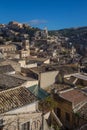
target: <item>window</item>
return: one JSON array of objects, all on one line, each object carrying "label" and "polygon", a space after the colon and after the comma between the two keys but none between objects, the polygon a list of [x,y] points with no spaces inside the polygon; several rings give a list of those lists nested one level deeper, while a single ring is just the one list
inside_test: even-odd
[{"label": "window", "polygon": [[67,121],[70,121],[70,114],[66,112],[65,117]]},{"label": "window", "polygon": [[55,112],[59,119],[61,116],[61,109],[60,108],[56,108],[55,111]]},{"label": "window", "polygon": [[22,124],[22,129],[20,130],[30,130],[30,122],[25,122],[27,123]]},{"label": "window", "polygon": [[57,115],[60,119],[61,115],[61,109],[59,108],[57,108]]}]

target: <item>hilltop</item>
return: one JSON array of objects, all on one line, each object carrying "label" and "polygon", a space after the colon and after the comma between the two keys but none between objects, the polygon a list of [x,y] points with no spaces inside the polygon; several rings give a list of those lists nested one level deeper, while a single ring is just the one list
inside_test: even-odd
[{"label": "hilltop", "polygon": [[[40,31],[41,29],[33,27],[29,26],[31,25],[25,24],[20,23],[12,21],[7,24],[0,24],[0,43],[4,43],[4,41],[8,41],[10,40],[14,42],[18,42],[22,40],[23,35],[26,34],[26,36],[30,41],[37,31]],[[67,37],[68,39],[68,43],[70,42],[74,45],[78,45],[80,44],[82,46],[87,46],[87,27],[79,27],[77,28],[72,28],[57,30],[53,30],[49,31],[49,35],[52,36],[54,35],[59,37],[59,36],[63,37]],[[5,39],[3,40],[2,41],[2,36]]]},{"label": "hilltop", "polygon": [[66,29],[56,30],[49,31],[49,34],[52,35],[56,35],[56,36],[60,35],[66,37],[70,38],[69,39],[68,41],[73,43],[74,45],[77,44],[81,44],[83,46],[87,46],[87,27],[79,27],[77,28],[70,28]]},{"label": "hilltop", "polygon": [[[28,39],[30,42],[30,44],[35,43],[35,45],[39,47],[39,48],[43,47],[41,48],[49,48],[47,43],[46,45],[45,42],[46,44],[46,40],[48,40],[47,42],[51,41],[51,42],[53,41],[56,46],[61,42],[62,43],[64,47],[69,48],[72,44],[77,50],[77,52],[82,54],[87,52],[87,27],[70,28],[67,29],[55,30],[48,31],[48,35],[49,35],[48,39],[44,39],[44,36],[42,40],[36,40],[36,44],[35,41],[35,36],[39,38],[40,38],[39,35],[43,35],[43,34],[45,30],[39,29],[40,28],[31,27],[30,25],[16,22],[14,21],[12,21],[7,24],[0,24],[0,44],[5,44],[5,43],[10,41],[13,42],[22,42],[24,38],[25,39]],[[58,42],[55,42],[56,41]]]},{"label": "hilltop", "polygon": [[7,24],[0,24],[0,43],[3,44],[4,44],[4,42],[8,41],[17,42],[21,42],[22,41],[24,37],[30,40],[31,40],[31,39],[34,35],[36,31],[41,30],[39,28],[35,28],[30,26],[31,25],[25,24],[20,23],[18,22],[12,21]]}]

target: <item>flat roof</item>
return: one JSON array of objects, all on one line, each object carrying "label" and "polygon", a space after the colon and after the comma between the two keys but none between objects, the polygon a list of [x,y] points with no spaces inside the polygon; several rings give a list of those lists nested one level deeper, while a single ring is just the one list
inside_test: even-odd
[{"label": "flat roof", "polygon": [[87,75],[86,75],[79,73],[74,73],[76,74],[72,74],[72,76],[77,78],[80,79],[87,81]]}]

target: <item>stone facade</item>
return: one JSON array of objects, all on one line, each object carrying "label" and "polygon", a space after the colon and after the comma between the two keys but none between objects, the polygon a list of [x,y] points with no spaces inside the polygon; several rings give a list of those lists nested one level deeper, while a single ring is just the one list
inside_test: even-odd
[{"label": "stone facade", "polygon": [[[56,114],[62,122],[65,127],[67,127],[67,129],[69,129],[73,127],[73,117],[72,104],[71,103],[64,100],[60,98],[57,103],[58,103],[58,106],[56,110],[55,108],[55,112]],[[65,119],[67,118],[67,115],[69,115],[69,120]]]},{"label": "stone facade", "polygon": [[29,90],[24,87],[18,87],[16,88],[7,90],[0,92],[0,102],[1,100],[0,107],[0,130],[40,130],[42,126],[42,112],[38,111],[38,101],[36,97],[32,94],[31,93]]},{"label": "stone facade", "polygon": [[3,52],[12,52],[16,51],[16,46],[14,45],[0,45],[0,50]]},{"label": "stone facade", "polygon": [[4,120],[3,125],[4,125],[3,130],[40,130],[42,126],[42,113],[40,112],[29,112],[31,113],[27,112],[25,113],[21,113],[17,114],[19,113],[13,114],[5,114],[3,117],[2,115],[3,118],[3,122]]},{"label": "stone facade", "polygon": [[59,94],[56,93],[54,97],[54,98],[57,102],[57,107],[55,108],[55,112],[57,116],[60,120],[66,129],[69,130],[74,129],[84,124],[85,123],[87,123],[87,120],[84,119],[86,118],[80,117],[79,110],[84,107],[87,101],[87,96],[80,91],[79,90],[75,90],[71,89],[72,90],[67,90],[59,92]]},{"label": "stone facade", "polygon": [[48,72],[40,73],[39,78],[40,83],[40,87],[44,89],[55,83],[57,75],[58,75],[59,71],[50,71]]},{"label": "stone facade", "polygon": [[30,56],[30,51],[29,44],[29,40],[24,40],[22,46],[23,49],[19,52],[20,54],[20,58],[25,58]]}]

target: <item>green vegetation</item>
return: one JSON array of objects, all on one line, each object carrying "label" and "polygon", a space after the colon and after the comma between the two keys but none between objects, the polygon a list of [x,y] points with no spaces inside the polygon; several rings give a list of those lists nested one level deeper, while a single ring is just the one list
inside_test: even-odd
[{"label": "green vegetation", "polygon": [[43,112],[46,111],[50,111],[54,109],[56,106],[57,108],[57,102],[50,96],[48,97],[44,100],[40,101],[39,105],[39,109],[43,111]]},{"label": "green vegetation", "polygon": [[80,113],[78,112],[76,112],[75,115],[76,116],[79,118],[80,117]]}]

